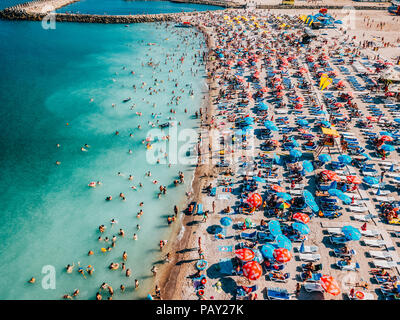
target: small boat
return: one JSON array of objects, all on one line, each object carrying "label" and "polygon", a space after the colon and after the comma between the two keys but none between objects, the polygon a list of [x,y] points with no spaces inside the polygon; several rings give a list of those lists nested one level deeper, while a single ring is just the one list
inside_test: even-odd
[{"label": "small boat", "polygon": [[189,22],[182,22],[184,23],[180,23],[176,25],[174,26],[176,27],[183,28],[187,28],[191,27],[191,23]]},{"label": "small boat", "polygon": [[170,124],[168,122],[166,123],[160,124],[159,127],[161,128],[165,128],[169,127]]},{"label": "small boat", "polygon": [[87,185],[90,187],[96,187],[96,182],[91,182]]},{"label": "small boat", "polygon": [[125,103],[131,100],[131,97],[129,97],[125,99],[122,101]]}]

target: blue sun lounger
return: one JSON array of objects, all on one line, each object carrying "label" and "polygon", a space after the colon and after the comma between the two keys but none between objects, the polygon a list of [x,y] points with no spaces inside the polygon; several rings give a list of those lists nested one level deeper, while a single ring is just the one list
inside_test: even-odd
[{"label": "blue sun lounger", "polygon": [[253,241],[257,239],[257,231],[255,231],[251,233],[242,232],[240,235],[241,240],[242,239],[249,240]]},{"label": "blue sun lounger", "polygon": [[213,187],[210,192],[209,196],[213,196],[213,198],[216,194],[216,187]]},{"label": "blue sun lounger", "polygon": [[276,288],[267,288],[267,296],[269,300],[290,300],[290,296],[287,290],[286,289]]}]

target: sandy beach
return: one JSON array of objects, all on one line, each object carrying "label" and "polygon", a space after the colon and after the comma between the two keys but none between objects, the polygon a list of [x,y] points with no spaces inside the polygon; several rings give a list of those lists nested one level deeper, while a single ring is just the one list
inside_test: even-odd
[{"label": "sandy beach", "polygon": [[[284,271],[290,275],[287,282],[272,282],[265,274],[255,281],[250,281],[242,276],[220,275],[218,265],[221,260],[234,258],[234,252],[239,242],[244,242],[237,238],[243,230],[230,226],[224,239],[217,239],[209,229],[220,224],[224,209],[228,206],[236,208],[238,199],[240,186],[244,177],[258,174],[256,169],[242,170],[238,162],[231,167],[235,173],[232,177],[224,175],[226,168],[217,168],[214,164],[202,161],[201,154],[193,186],[193,193],[188,200],[203,204],[205,210],[210,210],[205,223],[201,215],[185,215],[180,222],[184,228],[183,237],[181,228],[177,238],[172,239],[167,250],[174,248],[173,259],[169,265],[162,270],[156,281],[162,285],[162,299],[199,299],[191,278],[196,272],[195,264],[199,258],[198,250],[200,237],[204,256],[208,263],[205,274],[208,280],[204,295],[200,299],[234,299],[236,287],[243,286],[257,285],[258,300],[267,297],[266,287],[279,287],[287,290],[294,299],[297,284],[305,285],[300,278],[299,267],[301,263],[298,252],[301,242],[293,243],[293,259],[286,264]],[[317,217],[313,218],[308,224],[310,230],[306,242],[306,246],[319,246],[320,261],[324,267],[324,272],[334,277],[341,286],[342,294],[335,296],[317,292],[309,293],[302,288],[296,299],[342,299],[360,283],[367,282],[369,291],[375,299],[381,298],[379,287],[371,278],[372,261],[368,254],[372,247],[365,246],[364,240],[351,242],[351,248],[357,252],[356,260],[359,265],[358,272],[347,272],[334,268],[338,259],[331,252],[335,247],[329,241],[328,228],[340,228],[349,224],[357,229],[363,226],[365,222],[356,221],[354,212],[350,212],[350,208],[343,208],[343,214],[334,220]],[[354,29],[345,31],[339,24],[336,29],[321,29],[317,31],[320,41],[332,48],[337,48],[338,41],[342,40],[358,49],[358,56],[373,59],[382,59],[395,65],[400,54],[398,32],[400,28],[400,18],[388,15],[387,11],[356,10]],[[208,81],[210,89],[207,111],[208,118],[203,114],[203,126],[209,123],[210,118],[219,119],[218,124],[220,131],[232,129],[232,125],[222,120],[224,114],[218,111],[218,81],[222,75],[234,74],[233,68],[223,69],[216,63],[215,42],[217,32],[214,28],[223,22],[222,16],[229,15],[230,19],[243,15],[249,19],[254,16],[261,20],[265,17],[285,17],[285,22],[288,16],[315,14],[318,10],[305,10],[301,12],[278,10],[229,10],[209,15],[199,13],[192,21],[193,25],[199,26],[208,37],[209,59],[207,63],[207,69],[210,75]],[[397,244],[391,233],[397,227],[383,222],[378,218],[380,214],[374,194],[377,190],[360,185],[352,197],[362,199],[363,204],[374,218],[368,222],[368,230],[378,231],[396,261],[397,257]],[[328,91],[321,92],[316,85],[307,90],[295,90],[306,99],[305,105],[309,106],[316,102],[326,105],[322,95]],[[279,155],[288,155],[286,151],[260,152],[262,140],[254,139],[254,149],[244,154],[249,158],[255,159],[262,153],[270,157],[275,153]],[[289,190],[291,184],[286,171],[282,166],[277,166],[274,179]],[[258,55],[259,59],[255,67],[260,73],[260,87],[268,86],[264,79],[268,78],[266,70],[263,64],[264,55]],[[261,220],[268,221],[271,217],[266,214],[267,208],[258,208],[250,218],[258,226]],[[219,199],[221,180],[232,179],[231,184],[234,191]],[[251,117],[258,118],[254,99],[250,99],[243,112]],[[351,133],[365,144],[367,140],[362,129],[353,126]],[[296,125],[296,114],[291,110],[286,112],[289,119],[285,126],[292,127]],[[358,95],[354,99],[362,113],[368,114],[369,109]],[[329,153],[334,161],[343,153],[338,145],[329,149]],[[217,197],[209,196],[203,191],[210,183],[217,188]],[[233,226],[243,221],[248,216],[236,213],[231,216]],[[202,136],[202,153],[208,158],[208,136]],[[309,186],[315,190],[316,171],[305,175],[310,179]],[[273,103],[269,103],[268,118],[279,116]],[[328,12],[336,19],[343,19],[346,15],[339,10],[332,10]],[[362,48],[363,41],[373,41],[378,49]],[[247,90],[254,94],[260,88],[247,81]],[[306,152],[304,158],[312,160],[318,159],[316,152]],[[247,79],[253,73],[252,68],[246,67],[242,76]],[[389,188],[388,196],[398,200],[397,190]],[[311,120],[314,116],[306,109],[300,116]],[[256,191],[263,195],[266,185],[261,182]],[[344,91],[354,91],[349,82],[345,81]],[[372,156],[371,162],[380,167],[382,161]],[[348,174],[360,174],[355,168],[349,168]],[[221,252],[220,247],[225,248],[233,247],[230,252]],[[219,156],[221,150],[213,150],[215,158]],[[391,155],[390,160],[395,163],[397,155]],[[289,74],[294,74],[297,70],[289,68]],[[307,73],[307,79],[312,83],[311,74]],[[344,6],[354,2],[342,1]],[[274,138],[281,139],[280,135],[274,133]],[[212,206],[213,200],[216,205],[214,214]],[[268,180],[268,176],[263,173],[261,177]],[[340,74],[338,66],[332,67]],[[310,49],[315,55],[316,49]]]}]

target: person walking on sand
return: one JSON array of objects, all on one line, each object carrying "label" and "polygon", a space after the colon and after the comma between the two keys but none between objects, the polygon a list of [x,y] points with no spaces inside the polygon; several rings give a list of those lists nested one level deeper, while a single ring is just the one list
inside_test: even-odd
[{"label": "person walking on sand", "polygon": [[213,213],[215,213],[215,209],[216,205],[215,206],[215,201],[212,202],[212,207]]},{"label": "person walking on sand", "polygon": [[156,276],[157,272],[157,267],[155,266],[153,266],[151,270],[151,271],[153,274],[153,276]]}]

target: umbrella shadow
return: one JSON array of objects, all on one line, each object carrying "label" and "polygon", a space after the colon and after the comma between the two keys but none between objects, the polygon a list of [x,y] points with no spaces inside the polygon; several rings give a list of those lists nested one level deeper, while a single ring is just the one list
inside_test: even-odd
[{"label": "umbrella shadow", "polygon": [[221,288],[225,293],[230,294],[233,296],[235,295],[237,285],[234,279],[233,279],[229,277],[224,277],[219,280],[221,283]]}]

